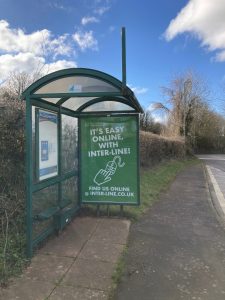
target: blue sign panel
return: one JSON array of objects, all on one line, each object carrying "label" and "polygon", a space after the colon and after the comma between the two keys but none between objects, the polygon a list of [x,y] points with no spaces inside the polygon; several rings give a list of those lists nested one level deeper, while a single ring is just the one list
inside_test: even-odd
[{"label": "blue sign panel", "polygon": [[48,141],[41,141],[41,161],[47,161],[49,159],[49,155],[47,154],[49,154],[48,147]]}]

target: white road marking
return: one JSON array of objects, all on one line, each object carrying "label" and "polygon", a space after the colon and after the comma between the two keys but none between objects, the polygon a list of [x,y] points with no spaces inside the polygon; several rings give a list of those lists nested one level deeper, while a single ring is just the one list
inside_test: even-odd
[{"label": "white road marking", "polygon": [[214,187],[217,198],[222,210],[223,210],[224,215],[225,213],[225,199],[217,182],[209,166],[207,164],[206,166],[207,170],[210,177],[212,183]]},{"label": "white road marking", "polygon": [[208,160],[221,161],[225,161],[225,159],[220,158],[222,159],[216,158],[209,158],[197,157],[201,160]]}]

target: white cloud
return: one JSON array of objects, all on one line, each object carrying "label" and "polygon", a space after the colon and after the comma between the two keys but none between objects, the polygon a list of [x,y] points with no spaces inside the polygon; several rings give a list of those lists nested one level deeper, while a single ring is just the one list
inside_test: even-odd
[{"label": "white cloud", "polygon": [[78,67],[77,66],[76,62],[72,61],[63,60],[59,60],[52,63],[46,63],[45,58],[37,56],[34,55],[36,54],[30,53],[20,53],[15,55],[11,54],[7,54],[3,55],[0,56],[0,66],[1,64],[0,73],[0,80],[2,80],[6,79],[9,74],[13,72],[24,72],[32,74],[36,72],[40,71],[44,74],[50,73],[53,72],[57,70],[74,67]]},{"label": "white cloud", "polygon": [[49,30],[45,29],[31,33],[32,34],[27,34],[21,29],[14,29],[10,28],[9,23],[4,20],[0,20],[0,51],[11,53],[16,53],[20,52],[27,53],[33,53],[37,55],[46,55],[50,53],[56,55],[69,55],[72,50],[67,34],[54,38]]},{"label": "white cloud", "polygon": [[0,50],[10,52],[32,52],[36,54],[39,54],[43,52],[43,49],[42,49],[44,41],[49,40],[50,36],[50,32],[49,31],[45,29],[40,31],[37,31],[31,34],[25,34],[23,30],[21,29],[11,29],[8,22],[4,20],[0,20]]},{"label": "white cloud", "polygon": [[191,33],[201,41],[201,45],[205,47],[210,51],[220,50],[219,51],[214,58],[218,61],[225,61],[225,0],[189,0],[188,4],[186,5],[170,23],[165,33],[165,37],[167,41],[170,41],[180,34],[187,32]]},{"label": "white cloud", "polygon": [[150,112],[152,117],[154,120],[154,122],[159,122],[157,123],[165,124],[167,122],[168,118],[168,113],[166,111],[160,110],[155,108],[155,103],[151,103],[145,110]]},{"label": "white cloud", "polygon": [[39,30],[32,33],[26,33],[23,29],[17,28],[11,28],[9,23],[4,20],[0,20],[0,83],[4,80],[13,72],[23,72],[32,73],[40,71],[40,72],[47,73],[66,68],[77,67],[77,63],[71,59],[75,56],[77,50],[79,49],[83,51],[89,49],[94,50],[98,50],[98,42],[94,36],[93,31],[83,31],[79,30],[72,35],[67,33],[59,36],[55,36],[48,29]]},{"label": "white cloud", "polygon": [[67,11],[68,9],[68,8],[61,4],[57,2],[49,2],[48,4],[51,8],[55,8],[55,9]]},{"label": "white cloud", "polygon": [[156,113],[153,113],[151,114],[154,120],[154,122],[163,124],[167,124],[166,123],[168,120],[168,115],[166,114],[162,115],[164,114],[161,115]]},{"label": "white cloud", "polygon": [[45,63],[45,59],[43,57],[35,56],[34,54],[30,53],[20,53],[15,55],[11,54],[7,54],[3,55],[0,56],[0,66],[1,64],[0,73],[0,79],[6,79],[8,75],[12,72],[17,72],[15,71],[23,72],[32,73],[36,71]]},{"label": "white cloud", "polygon": [[94,10],[94,14],[95,13],[101,16],[102,15],[106,13],[110,8],[110,6],[104,6],[97,8]]},{"label": "white cloud", "polygon": [[87,31],[85,32],[81,31],[77,31],[73,36],[74,41],[75,41],[82,51],[85,51],[87,49],[98,50],[98,43],[96,39],[95,39],[93,35],[93,31]]},{"label": "white cloud", "polygon": [[99,19],[93,16],[91,17],[86,16],[88,17],[83,17],[81,21],[82,26],[83,25],[86,25],[90,23],[99,23]]},{"label": "white cloud", "polygon": [[223,51],[222,51],[216,54],[214,58],[215,61],[221,62],[225,61],[225,50]]},{"label": "white cloud", "polygon": [[48,48],[48,52],[50,52],[54,53],[54,57],[56,57],[59,55],[69,56],[74,51],[71,44],[70,39],[70,38],[69,34],[64,34],[64,35],[57,37],[59,38],[54,39],[49,43]]},{"label": "white cloud", "polygon": [[77,67],[77,66],[76,62],[72,61],[63,60],[59,60],[57,61],[52,63],[46,64],[44,66],[42,70],[44,74],[49,73],[59,70],[69,68],[73,68]]},{"label": "white cloud", "polygon": [[[0,82],[6,79],[13,72],[26,72],[31,74],[39,71],[43,73],[43,74],[66,68],[77,67],[76,61],[71,60],[71,55],[75,55],[75,43],[73,40],[72,35],[68,34],[64,34],[56,37],[47,29],[39,30],[32,33],[28,34],[23,30],[19,28],[11,28],[9,23],[4,20],[0,20]],[[92,32],[90,33],[93,40],[89,39],[86,46],[87,48],[98,44],[94,40]],[[59,55],[64,58],[56,60]],[[70,59],[65,59],[65,57],[70,57]],[[84,43],[82,47],[85,47]]]},{"label": "white cloud", "polygon": [[144,94],[148,92],[148,88],[142,87],[135,87],[129,84],[128,85],[133,92],[138,95],[140,94]]}]

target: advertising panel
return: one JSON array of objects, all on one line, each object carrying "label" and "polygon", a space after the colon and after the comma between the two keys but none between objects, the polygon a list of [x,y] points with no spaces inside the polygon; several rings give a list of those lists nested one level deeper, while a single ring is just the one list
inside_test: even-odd
[{"label": "advertising panel", "polygon": [[84,203],[104,203],[127,204],[139,204],[139,184],[138,169],[139,165],[138,161],[138,120],[136,115],[129,116],[125,116],[95,117],[90,117],[82,118],[80,123],[81,127],[81,201]]}]

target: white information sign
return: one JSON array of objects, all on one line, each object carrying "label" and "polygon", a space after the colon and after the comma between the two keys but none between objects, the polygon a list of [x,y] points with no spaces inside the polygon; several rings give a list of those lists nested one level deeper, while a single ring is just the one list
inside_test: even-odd
[{"label": "white information sign", "polygon": [[58,140],[57,119],[57,114],[53,113],[43,110],[39,110],[39,180],[46,179],[58,175]]}]

